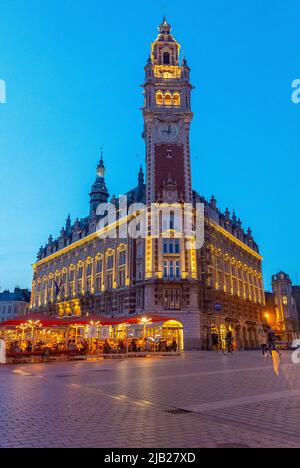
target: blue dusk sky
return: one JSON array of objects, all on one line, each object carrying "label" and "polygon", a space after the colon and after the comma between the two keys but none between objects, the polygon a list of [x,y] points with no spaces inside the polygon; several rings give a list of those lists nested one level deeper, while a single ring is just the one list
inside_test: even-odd
[{"label": "blue dusk sky", "polygon": [[269,287],[271,275],[282,269],[291,275],[294,282],[300,284],[299,214],[300,174],[300,105],[292,104],[292,81],[300,78],[300,0],[184,0],[135,0],[107,2],[97,0],[0,0],[0,79],[5,80],[7,88],[7,104],[0,104],[0,153],[1,159],[0,198],[0,288],[31,287],[32,267],[40,245],[45,245],[49,235],[57,236],[69,212],[73,218],[86,216],[89,209],[89,191],[94,180],[101,147],[104,148],[107,184],[111,195],[119,195],[135,186],[139,167],[144,162],[143,123],[141,111],[143,100],[141,85],[144,79],[144,66],[149,55],[150,45],[157,35],[157,28],[165,12],[192,70],[194,120],[191,133],[193,178],[193,187],[207,198],[214,194],[221,209],[235,209],[245,228],[251,227],[264,257],[265,284]]}]

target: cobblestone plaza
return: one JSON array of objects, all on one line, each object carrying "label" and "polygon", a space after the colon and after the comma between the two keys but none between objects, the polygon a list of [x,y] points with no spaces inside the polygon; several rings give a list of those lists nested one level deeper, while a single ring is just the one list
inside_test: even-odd
[{"label": "cobblestone plaza", "polygon": [[278,376],[271,358],[261,359],[259,352],[237,353],[232,356],[195,352],[172,358],[125,360],[104,360],[96,363],[86,362],[0,367],[1,412],[0,431],[0,447],[41,447],[160,448],[287,447],[300,447],[299,417],[300,395],[300,380],[299,367],[292,362],[290,353],[285,353],[280,363]]}]

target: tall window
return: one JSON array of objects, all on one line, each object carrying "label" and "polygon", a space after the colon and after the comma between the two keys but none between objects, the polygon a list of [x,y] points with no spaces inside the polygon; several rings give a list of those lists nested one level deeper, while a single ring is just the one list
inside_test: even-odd
[{"label": "tall window", "polygon": [[105,312],[107,313],[111,313],[112,311],[112,302],[111,297],[107,297],[105,303]]},{"label": "tall window", "polygon": [[180,260],[165,260],[164,262],[163,275],[164,279],[168,279],[172,280],[176,279],[180,279],[181,275],[180,264]]},{"label": "tall window", "polygon": [[64,296],[65,297],[67,293],[67,270],[63,270],[62,275],[62,280],[61,280],[62,282],[61,289]]},{"label": "tall window", "polygon": [[47,302],[47,281],[44,277],[42,289],[42,300],[44,304]]},{"label": "tall window", "polygon": [[145,264],[139,263],[137,265],[137,280],[142,280],[144,275],[144,265]]},{"label": "tall window", "polygon": [[126,283],[126,275],[125,270],[119,270],[118,281],[118,286],[120,287],[124,287]]},{"label": "tall window", "polygon": [[73,268],[69,270],[69,289],[68,294],[70,298],[74,296],[75,290],[75,269]]},{"label": "tall window", "polygon": [[126,252],[125,250],[120,252],[119,253],[119,266],[123,266],[126,265]]},{"label": "tall window", "polygon": [[49,278],[48,281],[48,303],[50,303],[53,299],[53,278]]},{"label": "tall window", "polygon": [[180,94],[178,93],[174,93],[173,98],[173,104],[176,106],[180,106],[181,102],[180,98]]},{"label": "tall window", "polygon": [[112,273],[108,273],[107,276],[107,289],[109,290],[113,289],[113,275]]},{"label": "tall window", "polygon": [[143,259],[143,246],[142,242],[138,242],[137,245],[137,258],[141,259],[142,257]]},{"label": "tall window", "polygon": [[122,296],[119,296],[118,301],[118,310],[120,314],[124,313],[125,305],[125,301],[124,296],[120,295]]},{"label": "tall window", "polygon": [[136,294],[136,298],[137,304],[136,304],[138,309],[143,309],[144,307],[144,295],[143,290],[139,289],[141,290],[138,290]]},{"label": "tall window", "polygon": [[165,291],[164,302],[164,306],[165,310],[180,310],[181,306],[181,299],[180,290],[178,289],[171,289]]},{"label": "tall window", "polygon": [[114,267],[114,257],[113,255],[109,255],[107,258],[107,270],[112,270]]},{"label": "tall window", "polygon": [[170,93],[166,93],[165,96],[164,102],[166,106],[172,106],[173,101],[172,99],[172,95]]},{"label": "tall window", "polygon": [[102,287],[102,283],[103,265],[103,260],[100,258],[99,257],[96,261],[95,272],[95,288],[96,292],[101,292]]},{"label": "tall window", "polygon": [[78,267],[77,276],[77,288],[78,294],[82,294],[83,292],[83,265],[79,265]]},{"label": "tall window", "polygon": [[168,254],[174,255],[172,254],[179,255],[180,253],[180,240],[178,239],[165,239],[163,243],[163,253],[166,255],[170,255]]},{"label": "tall window", "polygon": [[170,54],[169,52],[165,52],[163,55],[163,64],[165,65],[169,65],[170,63]]},{"label": "tall window", "polygon": [[92,267],[93,267],[92,263],[88,263],[86,266],[86,291],[87,293],[91,293],[92,291]]},{"label": "tall window", "polygon": [[156,95],[156,102],[158,106],[163,106],[164,102],[163,94],[161,92],[157,92]]}]

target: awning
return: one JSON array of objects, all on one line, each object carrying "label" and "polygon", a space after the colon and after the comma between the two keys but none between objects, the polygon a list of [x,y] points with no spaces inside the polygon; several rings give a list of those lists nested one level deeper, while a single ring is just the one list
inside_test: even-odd
[{"label": "awning", "polygon": [[173,318],[149,314],[114,318],[109,318],[95,315],[85,316],[57,318],[46,317],[40,314],[31,314],[30,316],[18,317],[8,321],[0,323],[0,327],[16,327],[24,325],[40,327],[46,328],[51,327],[83,326],[87,326],[91,325],[98,326],[104,326],[129,325],[146,325],[164,323],[171,321],[178,321]]},{"label": "awning", "polygon": [[20,327],[23,325],[28,325],[28,327],[35,326],[46,328],[48,327],[61,326],[63,325],[62,321],[58,319],[54,318],[46,317],[39,314],[32,314],[32,315],[14,318],[10,320],[0,323],[0,327]]},{"label": "awning", "polygon": [[163,323],[171,321],[177,321],[176,319],[168,317],[158,316],[159,315],[144,314],[146,315],[127,316],[123,317],[111,318],[95,315],[73,317],[66,317],[59,319],[64,325],[83,326],[93,325],[98,326],[113,326],[125,324],[132,325],[136,324],[137,325]]}]

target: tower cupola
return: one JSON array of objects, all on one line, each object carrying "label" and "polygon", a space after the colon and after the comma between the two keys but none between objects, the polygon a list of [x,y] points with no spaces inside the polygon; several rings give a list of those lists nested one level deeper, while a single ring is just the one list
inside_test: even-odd
[{"label": "tower cupola", "polygon": [[109,193],[105,181],[105,167],[103,157],[103,152],[101,152],[101,158],[97,168],[96,174],[97,174],[96,180],[92,187],[90,195],[90,217],[95,216],[97,211],[98,206],[103,203],[107,203],[109,198]]}]

